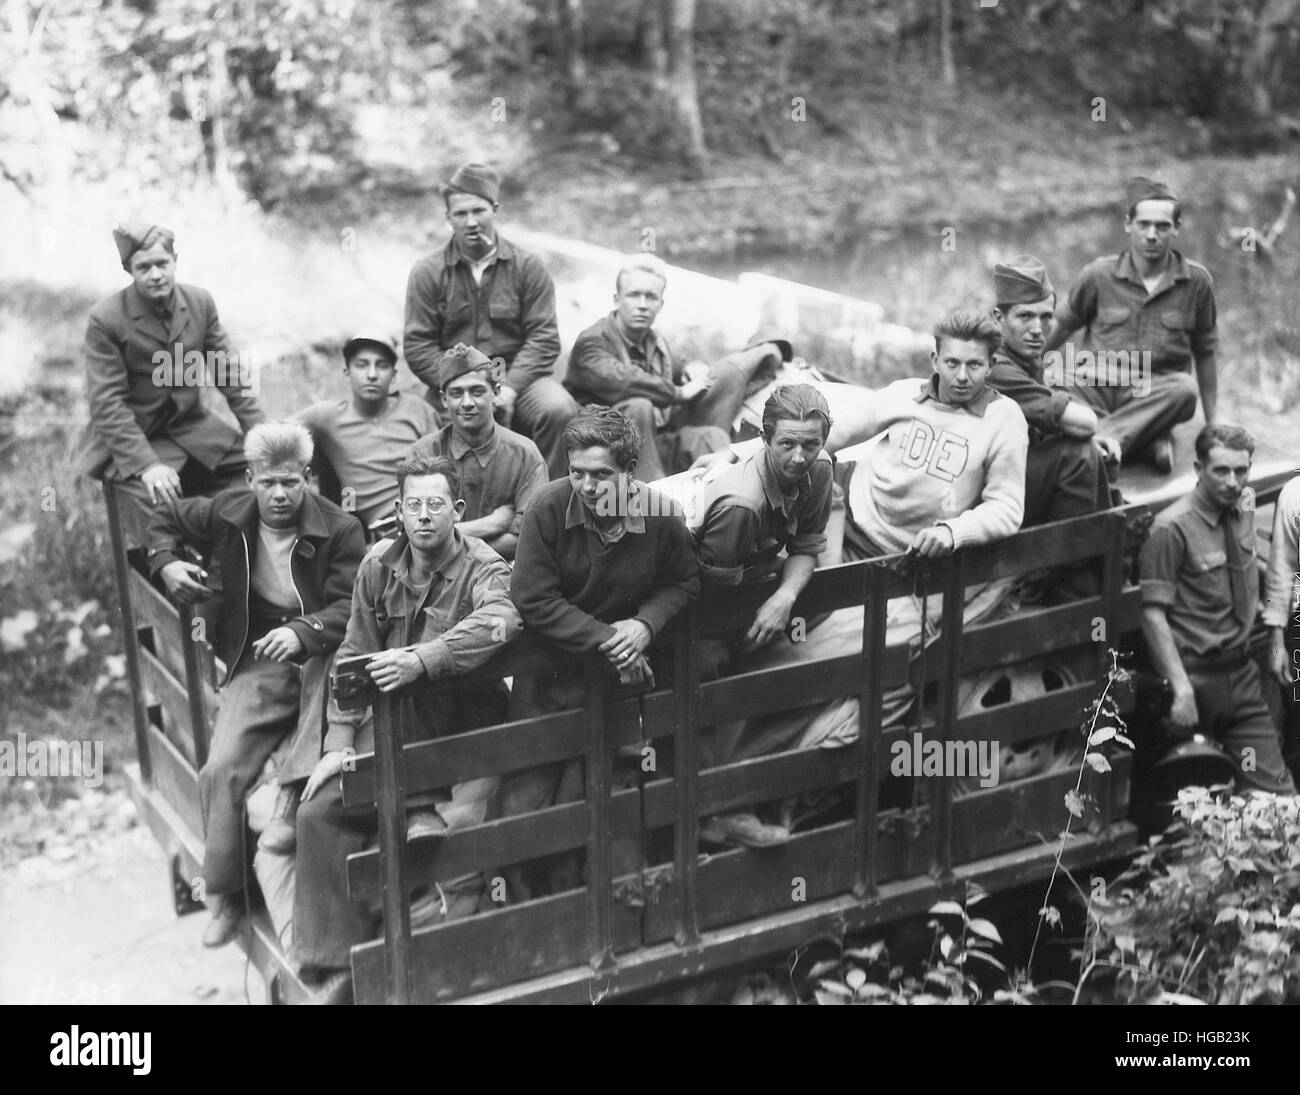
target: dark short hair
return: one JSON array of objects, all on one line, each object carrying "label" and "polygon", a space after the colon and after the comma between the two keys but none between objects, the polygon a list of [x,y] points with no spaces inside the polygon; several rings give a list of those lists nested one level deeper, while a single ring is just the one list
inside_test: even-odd
[{"label": "dark short hair", "polygon": [[398,500],[404,497],[405,481],[411,477],[441,475],[445,478],[454,501],[461,498],[461,481],[459,471],[455,463],[445,455],[428,455],[424,456],[409,457],[397,467]]},{"label": "dark short hair", "polygon": [[823,427],[823,443],[828,438],[832,424],[829,405],[822,392],[811,384],[787,384],[779,387],[769,396],[764,405],[761,421],[763,438],[769,442],[773,436],[780,421],[797,421],[820,420]]},{"label": "dark short hair", "polygon": [[640,451],[642,439],[639,429],[625,414],[613,408],[600,406],[590,406],[581,410],[568,424],[563,431],[562,444],[566,453],[594,447],[606,447],[619,468],[626,471],[634,464]]},{"label": "dark short hair", "polygon": [[1128,209],[1125,218],[1131,220],[1135,214],[1136,206],[1142,201],[1168,201],[1172,203],[1173,207],[1172,219],[1175,228],[1180,227],[1181,217],[1181,202],[1172,198],[1148,197],[1131,204]]},{"label": "dark short hair", "polygon": [[1001,346],[1002,340],[1000,326],[989,314],[971,309],[959,309],[948,314],[934,327],[932,333],[935,340],[935,352],[939,353],[943,339],[980,342],[986,346],[990,360]]},{"label": "dark short hair", "polygon": [[438,190],[444,202],[444,209],[449,210],[450,204],[450,197],[457,194],[463,194],[475,197],[486,202],[495,212],[499,207],[499,201],[490,199],[479,193],[446,184],[442,184]]},{"label": "dark short hair", "polygon": [[1207,460],[1211,449],[1216,446],[1245,451],[1253,457],[1255,446],[1254,438],[1245,428],[1227,424],[1216,424],[1203,427],[1199,432],[1195,440],[1195,452],[1197,461],[1203,463]]}]

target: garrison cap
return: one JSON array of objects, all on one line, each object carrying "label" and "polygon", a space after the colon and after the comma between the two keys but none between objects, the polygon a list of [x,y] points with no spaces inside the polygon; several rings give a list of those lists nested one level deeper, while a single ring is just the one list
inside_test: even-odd
[{"label": "garrison cap", "polygon": [[438,363],[437,380],[439,392],[455,379],[472,372],[483,370],[488,371],[492,384],[499,382],[499,370],[491,358],[475,348],[463,343],[459,343],[441,355]]},{"label": "garrison cap", "polygon": [[467,192],[481,197],[494,204],[498,201],[500,186],[500,177],[496,171],[488,165],[480,163],[469,163],[459,167],[446,185],[449,190]]},{"label": "garrison cap", "polygon": [[1001,304],[1033,303],[1051,296],[1055,292],[1043,263],[1034,256],[1021,255],[995,265],[993,275],[996,303]]},{"label": "garrison cap", "polygon": [[1159,179],[1154,179],[1142,176],[1132,176],[1125,184],[1126,209],[1131,209],[1138,203],[1145,200],[1167,200],[1175,202],[1179,200],[1167,183]]},{"label": "garrison cap", "polygon": [[113,238],[118,251],[123,269],[129,271],[129,259],[134,253],[160,242],[171,252],[174,242],[174,233],[163,227],[142,222],[129,222],[120,224],[113,229]]},{"label": "garrison cap", "polygon": [[367,344],[376,346],[380,349],[395,363],[398,356],[396,345],[393,339],[385,333],[375,330],[369,330],[356,333],[345,342],[343,348],[343,357],[346,364],[354,352],[360,347]]}]

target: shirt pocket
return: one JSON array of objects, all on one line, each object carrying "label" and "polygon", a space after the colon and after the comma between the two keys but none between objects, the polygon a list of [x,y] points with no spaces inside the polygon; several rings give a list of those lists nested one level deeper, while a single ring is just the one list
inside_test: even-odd
[{"label": "shirt pocket", "polygon": [[1157,328],[1157,332],[1163,347],[1167,350],[1187,350],[1189,345],[1188,338],[1188,331],[1191,326],[1191,320],[1180,311],[1176,310],[1165,310],[1160,313],[1160,322]]},{"label": "shirt pocket", "polygon": [[517,301],[494,296],[489,305],[489,315],[494,333],[500,333],[512,338],[519,338],[522,327],[519,314],[520,307]]},{"label": "shirt pocket", "polygon": [[1111,336],[1123,330],[1129,319],[1131,312],[1130,308],[1122,306],[1099,307],[1094,325],[1096,336],[1101,337]]},{"label": "shirt pocket", "polygon": [[450,338],[455,332],[464,331],[472,324],[472,309],[470,303],[464,300],[448,299],[444,304],[442,310],[442,318],[444,330],[443,337],[444,343],[451,342]]}]

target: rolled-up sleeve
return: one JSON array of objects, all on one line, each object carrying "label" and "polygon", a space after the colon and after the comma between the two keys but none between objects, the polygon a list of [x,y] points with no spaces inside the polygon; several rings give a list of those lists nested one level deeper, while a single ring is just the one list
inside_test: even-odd
[{"label": "rolled-up sleeve", "polygon": [[1175,604],[1178,578],[1186,551],[1186,544],[1175,526],[1157,526],[1153,528],[1140,553],[1140,586],[1143,605],[1166,607]]},{"label": "rolled-up sleeve", "polygon": [[729,587],[741,584],[747,560],[755,553],[758,530],[758,517],[751,509],[742,505],[724,503],[710,507],[696,535],[697,552],[702,580],[708,585]]}]

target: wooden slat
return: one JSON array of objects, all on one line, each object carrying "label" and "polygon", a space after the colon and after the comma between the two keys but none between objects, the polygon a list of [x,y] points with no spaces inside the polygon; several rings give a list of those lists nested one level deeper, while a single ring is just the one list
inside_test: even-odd
[{"label": "wooden slat", "polygon": [[132,570],[129,577],[132,597],[137,616],[137,626],[143,631],[147,626],[150,636],[148,644],[152,652],[173,674],[177,679],[184,679],[185,668],[180,639],[180,619],[174,607],[139,572]]},{"label": "wooden slat", "polygon": [[183,686],[151,652],[142,648],[140,652],[140,667],[144,687],[161,709],[165,734],[183,754],[191,764],[195,764],[194,736],[191,724],[191,712],[187,694]]},{"label": "wooden slat", "polygon": [[[856,651],[839,657],[737,674],[704,684],[701,689],[700,718],[705,725],[754,717],[759,715],[818,704],[858,693],[861,687],[861,653]],[[908,648],[900,644],[887,647],[884,656],[884,688],[894,688],[907,682]]]},{"label": "wooden slat", "polygon": [[[473,917],[414,931],[411,943],[413,980],[411,1003],[438,1003],[475,991],[486,990],[580,964],[589,971],[587,948],[587,898],[580,890],[480,913]],[[382,940],[354,946],[351,953],[356,1003],[361,1004],[382,1003],[385,999],[384,963]],[[622,954],[640,945],[640,910],[621,904],[615,906],[612,927],[612,949]],[[636,881],[629,877],[616,883]]]},{"label": "wooden slat", "polygon": [[[453,879],[475,871],[492,871],[561,851],[584,848],[588,836],[586,803],[577,802],[453,831],[436,841],[417,841],[406,846],[405,878],[408,891],[418,886]],[[347,866],[349,892],[354,901],[377,902],[380,892],[380,851],[374,848],[349,856]],[[628,837],[640,832],[639,792],[635,789],[621,789],[610,795],[609,830],[613,837]]]},{"label": "wooden slat", "polygon": [[152,726],[148,729],[150,754],[154,762],[153,786],[184,822],[191,832],[201,838],[204,831],[200,803],[197,772],[191,763],[162,732]]},{"label": "wooden slat", "polygon": [[[975,882],[991,892],[1021,886],[1046,877],[1054,869],[1055,849],[1028,848],[956,868],[951,882],[939,883],[927,875],[882,885],[878,901],[864,901],[848,896],[790,906],[771,915],[705,934],[699,947],[684,950],[670,943],[647,947],[623,958],[616,977],[601,987],[621,996],[666,987],[688,978],[736,967],[790,951],[821,935],[835,937],[874,929],[901,918],[923,914],[937,899],[961,899],[969,882]],[[584,966],[502,989],[474,994],[466,1003],[589,1003],[594,997],[592,975]],[[1061,865],[1070,870],[1115,858],[1134,845],[1137,830],[1128,824],[1115,826],[1100,836],[1086,835],[1067,846]]]}]

